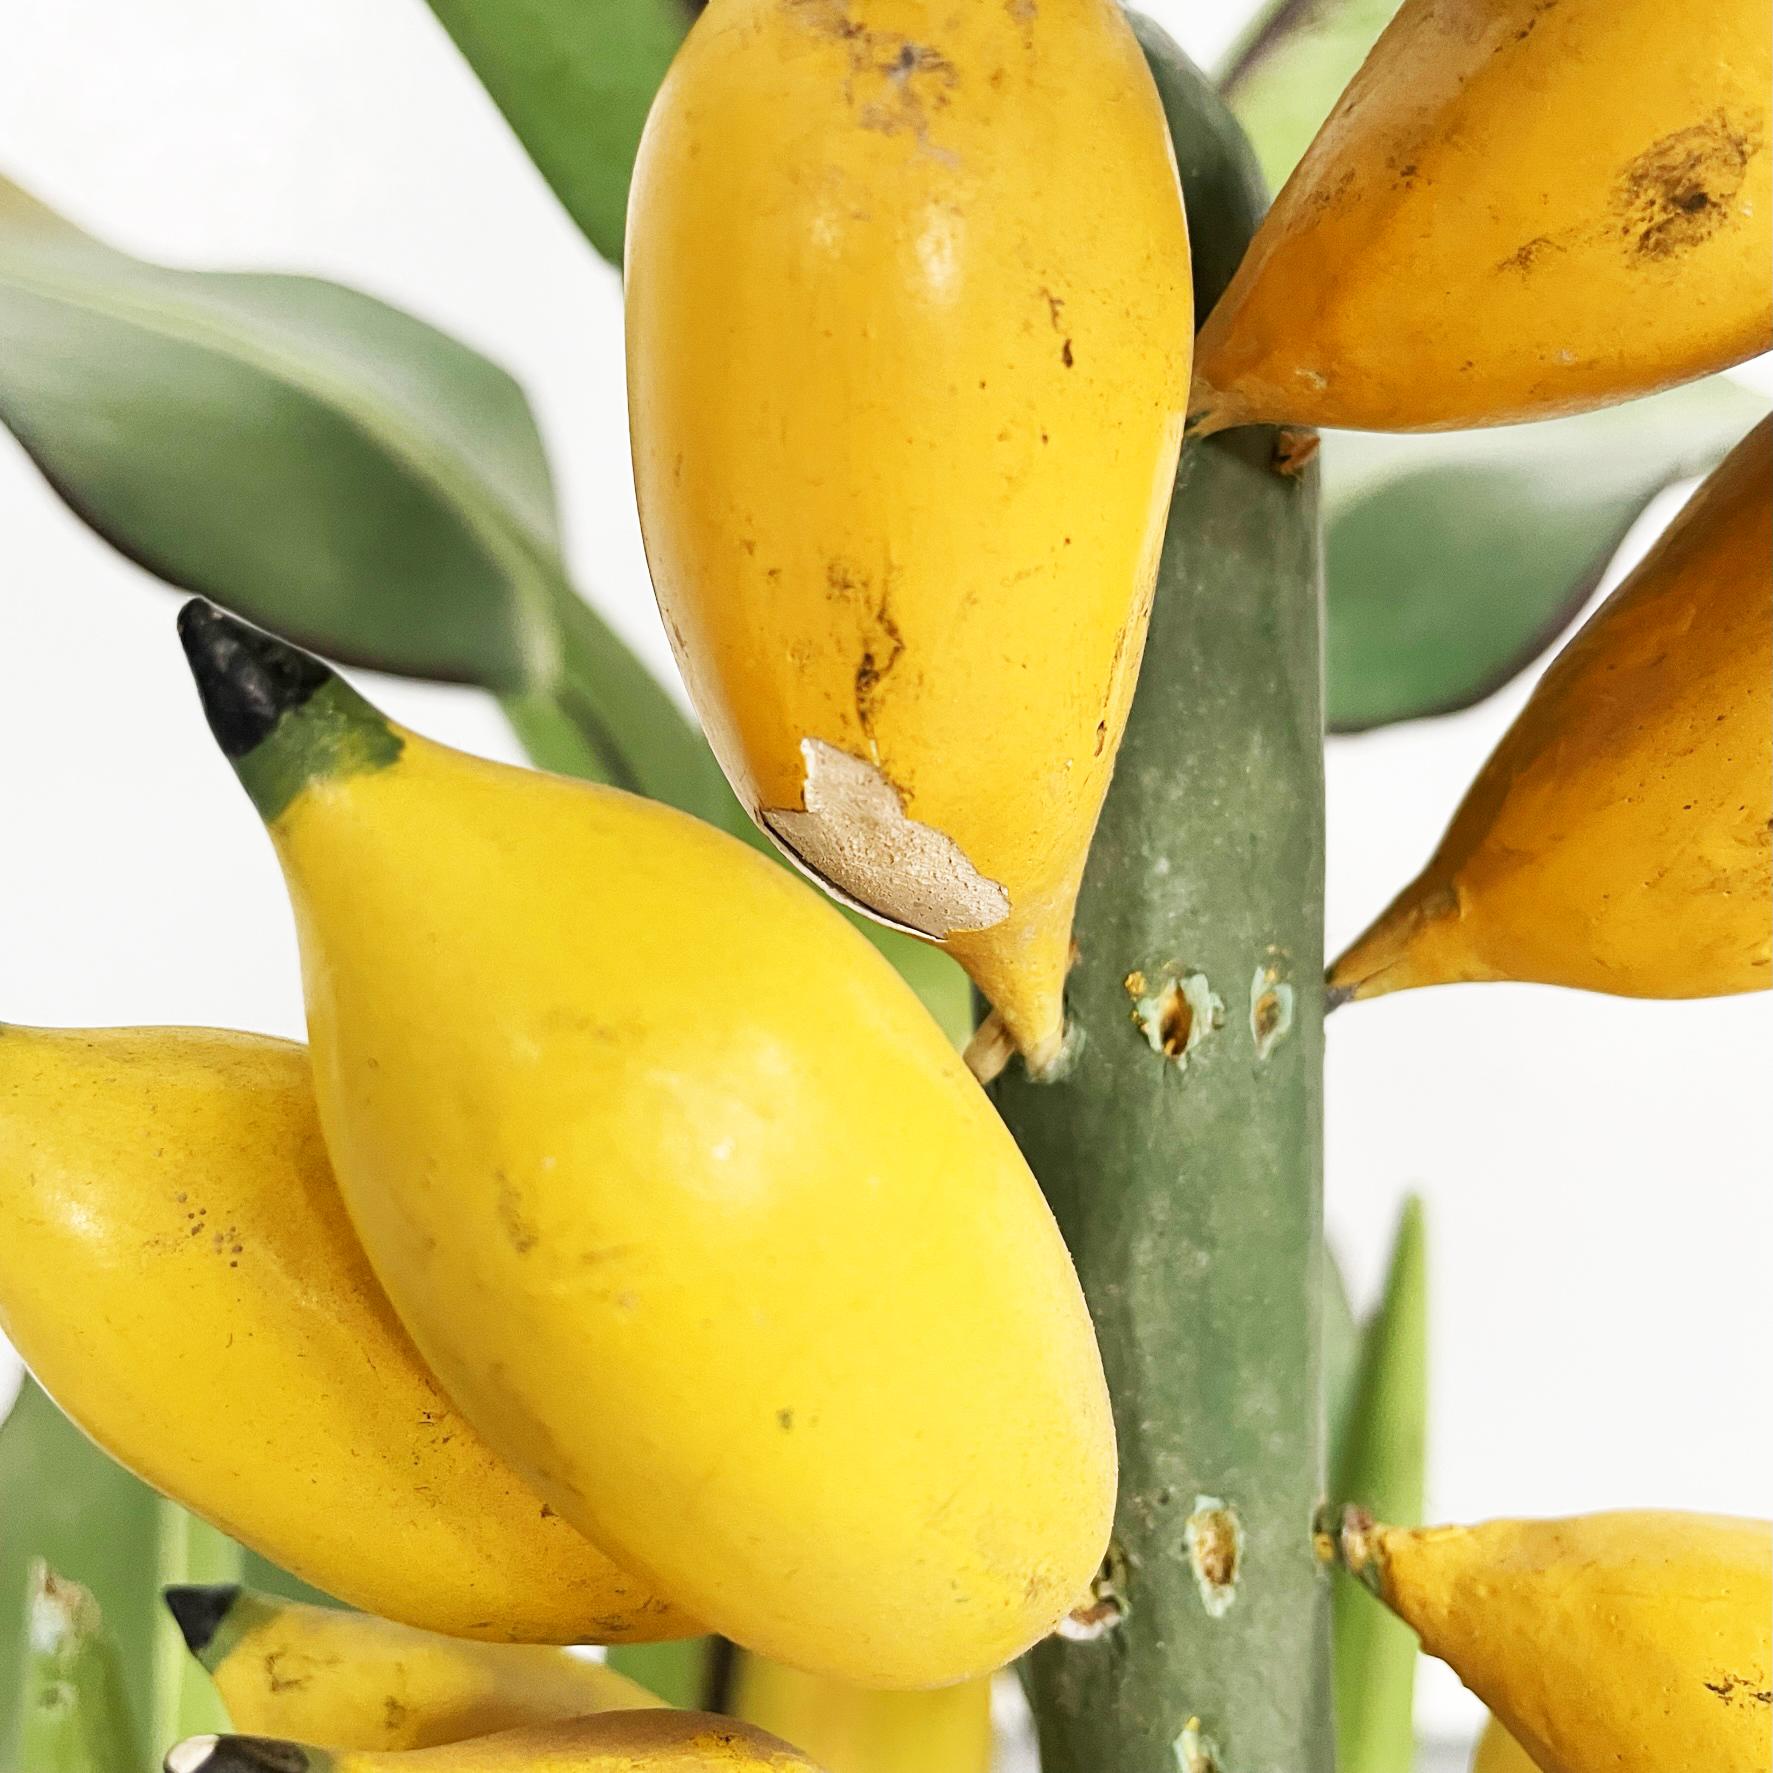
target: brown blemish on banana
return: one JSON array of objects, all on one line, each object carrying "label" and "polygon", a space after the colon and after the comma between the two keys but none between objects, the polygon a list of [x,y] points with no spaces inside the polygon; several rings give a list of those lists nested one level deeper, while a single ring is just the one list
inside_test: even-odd
[{"label": "brown blemish on banana", "polygon": [[1142,970],[1127,973],[1122,984],[1132,1002],[1131,1018],[1153,1051],[1184,1070],[1192,1054],[1209,1035],[1223,1024],[1224,1004],[1202,973],[1168,974],[1153,988]]},{"label": "brown blemish on banana", "polygon": [[1228,1612],[1236,1599],[1243,1544],[1243,1530],[1236,1509],[1217,1497],[1199,1495],[1185,1525],[1185,1540],[1201,1601],[1209,1617],[1219,1619]]},{"label": "brown blemish on banana", "polygon": [[820,740],[805,737],[801,743],[804,772],[801,808],[761,808],[758,818],[787,854],[843,901],[906,932],[939,941],[956,932],[991,928],[1008,918],[1011,906],[1006,888],[980,873],[948,834],[908,817],[898,790],[873,764]]},{"label": "brown blemish on banana", "polygon": [[1715,118],[1666,135],[1627,164],[1616,188],[1615,205],[1620,231],[1638,258],[1664,260],[1696,247],[1729,221],[1756,143],[1719,112]]},{"label": "brown blemish on banana", "polygon": [[860,127],[885,134],[910,133],[921,148],[937,153],[927,137],[932,114],[945,108],[958,77],[954,66],[937,47],[865,25],[851,15],[849,0],[782,0],[787,13],[810,32],[836,39],[845,46],[848,64],[844,93]]}]

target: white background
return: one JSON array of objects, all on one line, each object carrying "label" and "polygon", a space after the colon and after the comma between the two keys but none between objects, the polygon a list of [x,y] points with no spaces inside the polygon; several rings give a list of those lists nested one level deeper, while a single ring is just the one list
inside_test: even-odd
[{"label": "white background", "polygon": [[[1406,994],[1338,1014],[1330,1028],[1329,1219],[1360,1300],[1371,1298],[1400,1196],[1413,1187],[1428,1197],[1433,1245],[1435,1410],[1430,1509],[1443,1519],[1654,1504],[1766,1514],[1773,1445],[1765,1399],[1769,999],[1650,1005],[1534,988],[1491,986]],[[455,331],[515,370],[534,398],[558,470],[580,582],[669,677],[642,562],[626,455],[618,280],[585,248],[419,0],[60,0],[9,8],[0,60],[0,168],[84,225],[141,254],[192,265],[301,269],[354,282]],[[84,532],[0,437],[0,1016],[44,1023],[210,1022],[294,1034],[301,1023],[294,950],[283,893],[260,827],[205,733],[172,635],[173,598]],[[1348,938],[1420,863],[1461,790],[1525,693],[1523,684],[1466,716],[1331,744],[1329,910],[1331,943]],[[474,693],[385,681],[371,691],[403,721],[468,749],[519,755],[495,708]],[[1147,0],[1196,57],[1211,62],[1240,26],[1248,0]],[[1466,1727],[1471,1704],[1442,1670],[1424,1679],[1423,1722],[1436,1734]]]}]

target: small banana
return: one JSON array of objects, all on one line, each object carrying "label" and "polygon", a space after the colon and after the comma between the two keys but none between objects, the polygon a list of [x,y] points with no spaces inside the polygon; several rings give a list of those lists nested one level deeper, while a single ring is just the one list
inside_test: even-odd
[{"label": "small banana", "polygon": [[815,1759],[826,1773],[990,1773],[993,1756],[991,1677],[985,1676],[945,1688],[913,1692],[878,1691],[807,1674],[741,1651],[733,1674],[730,1708],[733,1714],[784,1739]]},{"label": "small banana", "polygon": [[917,0],[712,0],[680,51],[653,105],[634,174],[625,262],[630,404],[637,492],[651,575],[686,683],[741,802],[783,850],[848,904],[941,945],[967,968],[1032,1066],[1048,1066],[1060,1048],[1073,904],[1134,691],[1180,439],[1193,329],[1186,221],[1161,105],[1133,34],[1115,0],[1006,0],[956,6]]},{"label": "small banana", "polygon": [[307,1053],[288,1042],[216,1031],[168,1029],[44,1030],[0,1025],[0,1326],[45,1388],[92,1438],[145,1481],[324,1589],[389,1616],[458,1634],[562,1642],[683,1636],[697,1628],[575,1533],[469,1426],[421,1362],[378,1286],[352,1232],[322,1144]]},{"label": "small banana", "polygon": [[1639,997],[1697,997],[1766,989],[1770,982],[1769,888],[1773,871],[1773,418],[1748,436],[1702,485],[1655,546],[1556,659],[1476,779],[1427,867],[1331,968],[1335,996],[1365,998],[1417,986],[1466,980],[1520,979]]},{"label": "small banana", "polygon": [[167,1588],[164,1597],[190,1649],[213,1678],[234,1728],[250,1734],[310,1739],[336,1751],[417,1749],[524,1726],[607,1711],[645,1709],[663,1704],[632,1680],[570,1649],[535,1645],[482,1643],[420,1630],[362,1613],[304,1604],[234,1586]]},{"label": "small banana", "polygon": [[1232,283],[1199,334],[1192,412],[1202,433],[1252,421],[1387,430],[1441,429],[1547,417],[1625,400],[1742,361],[1773,344],[1773,220],[1770,20],[1765,0],[1709,0],[1700,13],[1664,0],[1405,0],[1274,204]]},{"label": "small banana", "polygon": [[1417,1529],[1386,1528],[1351,1510],[1341,1535],[1344,1560],[1486,1704],[1542,1773],[1766,1773],[1773,1711],[1773,1529],[1754,1520],[1650,1511]]},{"label": "small banana", "polygon": [[612,790],[465,757],[394,727],[317,661],[199,603],[180,622],[212,728],[270,827],[297,912],[321,1121],[353,1222],[396,1308],[453,1399],[565,1518],[731,1639],[798,1666],[875,1686],[937,1686],[998,1667],[1051,1629],[1089,1585],[1107,1542],[1116,1479],[1112,1420],[1089,1314],[1059,1230],[1014,1142],[936,1023],[876,950],[820,895],[747,846],[671,809]]},{"label": "small banana", "polygon": [[1538,1766],[1497,1718],[1491,1717],[1487,1721],[1474,1752],[1468,1773],[1543,1773]]},{"label": "small banana", "polygon": [[391,1752],[339,1752],[284,1739],[248,1736],[199,1736],[177,1744],[165,1757],[164,1773],[821,1773],[813,1763],[787,1745],[743,1723],[710,1714],[651,1710],[611,1713],[507,1731],[431,1748]]}]

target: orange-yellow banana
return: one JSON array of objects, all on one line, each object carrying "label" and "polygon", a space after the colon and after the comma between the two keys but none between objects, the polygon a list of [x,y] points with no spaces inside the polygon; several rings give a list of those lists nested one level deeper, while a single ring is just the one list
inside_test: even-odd
[{"label": "orange-yellow banana", "polygon": [[1772,25],[1765,0],[1709,0],[1699,11],[1663,0],[1405,0],[1280,195],[1198,341],[1193,411],[1202,432],[1255,421],[1393,430],[1453,428],[1567,414],[1640,395],[1741,361],[1773,344]]},{"label": "orange-yellow banana", "polygon": [[336,1752],[284,1739],[245,1736],[195,1737],[176,1745],[166,1757],[164,1773],[822,1773],[813,1763],[781,1742],[741,1722],[708,1714],[652,1710],[610,1713],[494,1734],[429,1748],[389,1752]]},{"label": "orange-yellow banana", "polygon": [[727,1636],[783,1661],[876,1686],[938,1685],[995,1668],[1049,1630],[1086,1588],[1106,1545],[1116,1480],[1112,1420],[1088,1311],[1058,1229],[1013,1141],[938,1026],[874,948],[820,895],[740,842],[667,808],[617,792],[465,757],[393,727],[314,659],[196,604],[180,621],[213,728],[270,826],[297,912],[321,1119],[354,1223],[403,1320],[463,1411],[569,1520]]},{"label": "orange-yellow banana", "polygon": [[635,170],[625,262],[631,419],[640,510],[654,583],[688,687],[739,798],[785,851],[846,902],[939,943],[965,965],[1035,1067],[1058,1052],[1073,903],[1135,684],[1186,402],[1193,317],[1186,226],[1162,109],[1138,45],[1114,0],[797,0],[711,0],[656,99]]},{"label": "orange-yellow banana", "polygon": [[1333,991],[1354,998],[1458,980],[1522,979],[1639,997],[1697,997],[1765,989],[1769,983],[1770,820],[1773,816],[1773,425],[1770,418],[1745,439],[1695,494],[1659,542],[1556,659],[1472,786],[1430,863],[1330,970]]},{"label": "orange-yellow banana", "polygon": [[1487,1721],[1474,1751],[1469,1773],[1543,1773],[1538,1766],[1498,1719],[1491,1717]]},{"label": "orange-yellow banana", "polygon": [[45,1030],[0,1027],[0,1328],[69,1416],[125,1466],[196,1513],[330,1592],[416,1625],[481,1637],[581,1641],[680,1636],[697,1628],[572,1530],[462,1418],[403,1333],[352,1233],[322,1144],[307,1053],[290,1043],[241,1034],[180,1029]]},{"label": "orange-yellow banana", "polygon": [[483,1643],[415,1629],[359,1612],[311,1605],[229,1586],[169,1588],[164,1594],[189,1647],[212,1677],[234,1729],[254,1735],[297,1738],[338,1750],[400,1750],[429,1747],[524,1726],[614,1710],[644,1709],[664,1703],[635,1682],[572,1649],[528,1644]]},{"label": "orange-yellow banana", "polygon": [[828,1773],[990,1773],[992,1762],[991,1677],[983,1676],[947,1688],[917,1692],[878,1691],[806,1673],[739,1651],[733,1675],[729,1708],[734,1714],[797,1746]]},{"label": "orange-yellow banana", "polygon": [[1352,1515],[1343,1532],[1344,1559],[1494,1713],[1540,1773],[1766,1773],[1773,1714],[1773,1533],[1764,1521],[1643,1510],[1552,1520],[1497,1521],[1474,1527],[1388,1528]]}]

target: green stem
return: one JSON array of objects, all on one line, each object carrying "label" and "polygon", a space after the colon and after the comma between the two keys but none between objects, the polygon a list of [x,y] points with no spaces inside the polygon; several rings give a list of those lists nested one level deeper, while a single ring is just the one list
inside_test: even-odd
[{"label": "green stem", "polygon": [[[1068,1238],[1096,1321],[1120,1434],[1121,1495],[1095,1636],[1049,1639],[1026,1665],[1046,1773],[1325,1773],[1333,1766],[1328,1583],[1311,1536],[1322,1497],[1323,1414],[1320,1378],[1323,817],[1320,540],[1314,475],[1275,472],[1275,433],[1248,428],[1184,448],[1138,695],[1094,846],[1076,926],[1081,959],[1071,979],[1072,1060],[1057,1081],[1035,1085],[1016,1067],[995,1093]],[[1195,240],[1197,304],[1204,315],[1255,225],[1263,199],[1246,144],[1208,85],[1162,34],[1138,22],[1171,121]]]},{"label": "green stem", "polygon": [[[177,1626],[168,1613],[161,1618],[156,1640],[151,1741],[157,1755],[188,1735],[228,1731],[230,1722],[208,1675],[189,1651]],[[238,1584],[242,1580],[244,1560],[240,1545],[167,1498],[158,1503],[157,1586]]]}]

